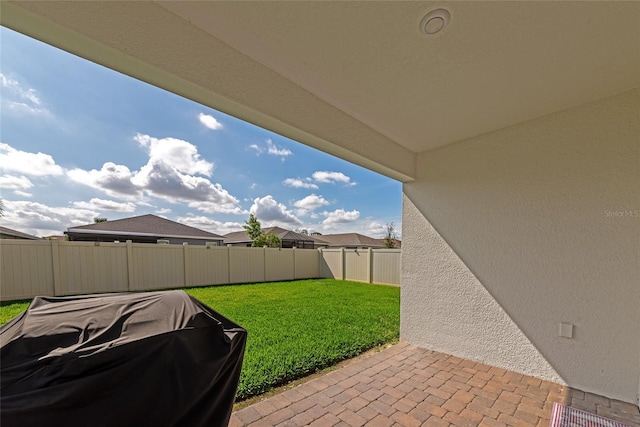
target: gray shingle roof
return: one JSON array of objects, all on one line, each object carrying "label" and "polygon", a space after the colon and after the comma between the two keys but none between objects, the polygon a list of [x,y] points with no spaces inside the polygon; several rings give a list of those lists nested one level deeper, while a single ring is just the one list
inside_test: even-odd
[{"label": "gray shingle roof", "polygon": [[349,247],[355,247],[359,246],[366,247],[372,247],[376,248],[385,246],[382,239],[377,239],[357,233],[343,233],[341,234],[325,234],[320,236],[324,241],[328,242],[330,246]]},{"label": "gray shingle roof", "polygon": [[35,240],[39,240],[40,238],[32,235],[15,230],[6,227],[0,226],[0,235],[5,235],[23,239]]},{"label": "gray shingle roof", "polygon": [[223,240],[222,236],[176,222],[150,214],[145,215],[115,220],[74,227],[69,227],[67,231],[71,233],[79,233],[120,234],[151,235],[156,236],[176,237],[202,239]]}]

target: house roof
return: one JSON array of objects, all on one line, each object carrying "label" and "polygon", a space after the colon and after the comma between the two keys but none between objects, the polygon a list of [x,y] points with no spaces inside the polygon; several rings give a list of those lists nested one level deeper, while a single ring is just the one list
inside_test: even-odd
[{"label": "house roof", "polygon": [[382,239],[377,239],[357,233],[343,233],[341,234],[330,234],[322,235],[322,239],[329,243],[329,246],[356,246],[379,247],[383,247],[384,243]]},{"label": "house roof", "polygon": [[[640,83],[637,27],[640,2],[290,2],[284,8],[280,2],[186,2],[182,1],[110,2],[7,2],[2,2],[1,24],[47,43],[365,167],[408,183],[417,176],[415,158],[424,152],[638,87]],[[428,12],[438,8],[447,8],[451,18],[447,27],[437,34],[427,35],[421,25]]]},{"label": "house roof", "polygon": [[308,237],[313,240],[316,244],[317,245],[327,245],[330,243],[315,235],[309,235]]},{"label": "house roof", "polygon": [[207,240],[223,240],[222,236],[189,226],[183,224],[150,214],[140,216],[108,221],[68,228],[67,233],[106,234],[112,234],[138,236],[153,236],[164,237],[185,238]]},{"label": "house roof", "polygon": [[51,235],[49,236],[43,236],[43,239],[50,240],[66,241],[66,236],[64,235]]},{"label": "house roof", "polygon": [[[271,232],[275,233],[281,240],[313,242],[319,244],[327,244],[321,239],[299,233],[279,227],[268,227],[261,230],[267,235]],[[232,243],[251,242],[252,240],[246,231],[242,230],[243,231],[232,232],[225,235],[224,238],[226,243]]]},{"label": "house roof", "polygon": [[40,238],[32,235],[15,230],[6,227],[0,226],[0,236],[4,235],[11,236],[17,238],[35,240],[40,240]]}]

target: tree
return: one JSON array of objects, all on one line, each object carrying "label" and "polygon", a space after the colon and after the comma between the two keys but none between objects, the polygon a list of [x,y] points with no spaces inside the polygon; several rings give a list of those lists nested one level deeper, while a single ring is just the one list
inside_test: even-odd
[{"label": "tree", "polygon": [[260,236],[264,234],[261,228],[261,224],[257,219],[254,214],[250,214],[249,220],[245,221],[245,225],[243,227],[246,231],[251,239],[255,242]]},{"label": "tree", "polygon": [[108,218],[104,217],[95,217],[94,219],[94,223],[108,222]]},{"label": "tree", "polygon": [[0,217],[1,219],[4,215],[4,203],[2,199],[0,199]]},{"label": "tree", "polygon": [[395,225],[393,222],[386,224],[385,229],[386,229],[386,233],[384,239],[384,247],[387,248],[395,248],[396,244],[397,237],[397,233],[395,229]]},{"label": "tree", "polygon": [[261,224],[253,214],[250,214],[249,220],[244,222],[247,224],[242,227],[245,229],[252,241],[252,247],[263,247],[265,246],[275,248],[279,248],[281,245],[281,240],[274,232],[270,232],[267,236],[261,228]]},{"label": "tree", "polygon": [[277,236],[272,230],[266,237],[266,246],[269,247],[274,248],[278,248],[280,247],[282,242],[279,236]]},{"label": "tree", "polygon": [[257,247],[262,247],[279,248],[281,245],[281,240],[272,230],[270,233],[265,235],[264,231],[253,243],[252,246]]},{"label": "tree", "polygon": [[309,235],[309,231],[306,229],[295,229],[297,230],[293,230],[297,233],[308,236]]}]

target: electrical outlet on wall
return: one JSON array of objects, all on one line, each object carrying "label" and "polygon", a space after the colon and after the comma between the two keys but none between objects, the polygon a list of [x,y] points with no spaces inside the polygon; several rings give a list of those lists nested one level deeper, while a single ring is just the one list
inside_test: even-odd
[{"label": "electrical outlet on wall", "polygon": [[558,329],[558,336],[567,338],[572,339],[573,335],[574,325],[566,323],[560,323]]}]

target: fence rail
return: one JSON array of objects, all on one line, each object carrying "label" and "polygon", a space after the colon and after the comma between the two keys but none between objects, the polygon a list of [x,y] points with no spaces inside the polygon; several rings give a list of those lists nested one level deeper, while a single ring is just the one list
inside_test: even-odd
[{"label": "fence rail", "polygon": [[400,285],[400,249],[370,249],[284,249],[232,247],[211,247],[187,245],[160,245],[127,243],[43,241],[0,240],[0,301],[32,298],[37,295],[56,296],[131,291],[138,291],[225,284],[263,282],[324,277],[396,285]]}]

